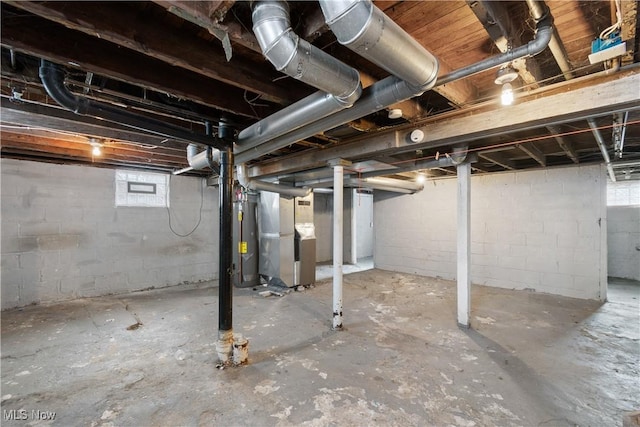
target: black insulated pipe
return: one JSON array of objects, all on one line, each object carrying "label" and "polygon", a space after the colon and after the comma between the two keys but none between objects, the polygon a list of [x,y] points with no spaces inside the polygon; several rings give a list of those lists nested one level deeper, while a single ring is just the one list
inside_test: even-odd
[{"label": "black insulated pipe", "polygon": [[232,289],[233,267],[233,237],[232,233],[233,211],[233,186],[234,182],[233,169],[233,152],[230,147],[220,151],[219,199],[219,212],[220,216],[219,227],[219,337],[225,336],[225,333],[232,331]]},{"label": "black insulated pipe", "polygon": [[39,69],[39,76],[48,95],[60,105],[79,115],[87,116],[121,124],[128,127],[164,137],[189,142],[195,142],[220,149],[230,146],[228,142],[208,135],[195,133],[187,129],[171,125],[159,120],[147,117],[95,101],[77,96],[70,92],[64,85],[64,70],[59,66],[43,59]]}]

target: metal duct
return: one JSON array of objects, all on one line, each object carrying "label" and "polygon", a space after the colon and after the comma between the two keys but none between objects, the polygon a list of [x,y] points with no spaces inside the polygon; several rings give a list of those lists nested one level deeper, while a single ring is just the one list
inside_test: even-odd
[{"label": "metal duct", "polygon": [[436,58],[370,1],[346,0],[320,0],[320,5],[326,21],[340,43],[394,75],[408,83],[414,93],[426,91],[434,85],[438,72],[438,62]]},{"label": "metal duct", "polygon": [[[359,177],[364,178],[375,177],[387,174],[396,174],[413,171],[457,166],[467,159],[467,154],[468,146],[454,148],[452,156],[444,156],[436,160],[428,160],[416,161],[407,165],[392,169],[372,171],[360,175]],[[477,161],[477,155],[469,156],[469,162],[473,163]]]},{"label": "metal duct", "polygon": [[606,165],[608,172],[611,181],[616,182],[616,178],[609,155],[607,150],[605,141],[600,132],[597,125],[593,119],[587,119],[588,123],[592,131],[597,143],[598,147],[599,147]]},{"label": "metal duct", "polygon": [[63,107],[79,115],[88,116],[121,124],[128,127],[169,138],[190,142],[195,142],[218,148],[224,148],[229,145],[222,140],[207,135],[193,133],[186,129],[168,124],[162,121],[139,115],[122,109],[84,98],[79,97],[70,92],[64,85],[64,72],[61,67],[43,59],[39,71],[39,76],[48,95]]},{"label": "metal duct", "polygon": [[194,144],[189,144],[187,147],[187,160],[191,168],[196,170],[200,170],[208,167],[214,170],[219,169],[220,155],[220,150],[214,150],[210,147],[203,151],[198,153],[198,146]]},{"label": "metal duct", "polygon": [[[414,92],[410,84],[394,76],[390,76],[364,89],[361,97],[352,108],[346,109],[289,132],[255,148],[255,149],[237,154],[236,158],[238,162],[246,162],[257,158],[298,141],[343,124],[373,113],[395,103],[400,102],[421,94]],[[548,15],[537,23],[537,30],[534,39],[525,45],[452,72],[438,79],[434,86],[443,85],[496,67],[523,57],[535,55],[543,51],[549,43],[553,29],[551,16]]]},{"label": "metal duct", "polygon": [[239,183],[242,187],[250,190],[261,191],[266,191],[280,194],[280,195],[288,197],[304,197],[308,195],[312,192],[312,188],[299,188],[257,180],[258,179],[249,179],[247,176],[245,164],[238,164],[236,167],[236,176]]},{"label": "metal duct", "polygon": [[424,184],[420,184],[415,182],[388,178],[350,178],[345,180],[345,186],[354,186],[373,189],[409,194],[413,194],[424,189]]},{"label": "metal duct", "polygon": [[254,3],[252,16],[254,32],[264,55],[279,70],[321,90],[252,125],[240,132],[238,139],[239,152],[252,148],[292,130],[351,106],[361,96],[362,90],[358,71],[317,48],[295,34],[290,27],[288,5],[283,1],[261,1]]},{"label": "metal duct", "polygon": [[[557,30],[554,26],[551,38],[549,43],[549,47],[554,57],[566,80],[569,80],[573,78],[572,68],[569,62],[566,50],[558,34]],[[526,0],[528,7],[533,18],[538,21],[549,13],[548,7],[543,0]]]}]

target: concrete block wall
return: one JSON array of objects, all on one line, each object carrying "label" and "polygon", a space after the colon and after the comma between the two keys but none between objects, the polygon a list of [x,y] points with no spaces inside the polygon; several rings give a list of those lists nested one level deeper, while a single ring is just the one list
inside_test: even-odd
[{"label": "concrete block wall", "polygon": [[611,206],[607,208],[607,231],[608,253],[608,272],[609,276],[614,277],[631,279],[640,281],[640,206]]},{"label": "concrete block wall", "polygon": [[[471,183],[471,277],[473,283],[505,288],[524,289],[586,299],[606,299],[606,237],[605,176],[602,167],[597,165],[472,176]],[[426,183],[424,191],[413,195],[393,196],[380,192],[374,193],[375,241],[374,260],[377,268],[455,280],[456,269],[456,179],[445,179]]]},{"label": "concrete block wall", "polygon": [[[333,260],[333,194],[314,193],[314,221],[316,237],[316,262],[327,262]],[[352,247],[351,232],[353,196],[352,190],[344,188],[343,211],[343,263],[352,263]]]},{"label": "concrete block wall", "polygon": [[[115,171],[111,169],[41,163],[8,159],[1,159],[1,227],[2,259],[1,292],[3,309],[35,303],[93,296],[216,279],[218,270],[218,205],[217,188],[205,187],[201,223],[193,234],[183,239],[170,232],[167,208],[133,207],[115,207]],[[202,179],[189,177],[172,177],[170,190],[171,220],[174,230],[182,235],[190,232],[199,219]]]},{"label": "concrete block wall", "polygon": [[333,194],[314,193],[314,222],[316,237],[316,262],[327,262],[332,260],[333,225],[332,221],[333,213]]}]

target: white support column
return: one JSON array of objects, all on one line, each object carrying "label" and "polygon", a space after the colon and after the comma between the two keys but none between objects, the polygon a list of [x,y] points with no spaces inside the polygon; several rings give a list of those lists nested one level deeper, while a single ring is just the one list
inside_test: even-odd
[{"label": "white support column", "polygon": [[471,163],[464,163],[457,166],[457,321],[460,326],[469,328],[470,324],[469,322],[470,312],[470,245],[470,187]]},{"label": "white support column", "polygon": [[339,159],[329,163],[333,168],[334,173],[333,204],[333,318],[332,327],[337,330],[342,329],[343,323],[343,197],[344,175],[344,166],[350,163]]}]

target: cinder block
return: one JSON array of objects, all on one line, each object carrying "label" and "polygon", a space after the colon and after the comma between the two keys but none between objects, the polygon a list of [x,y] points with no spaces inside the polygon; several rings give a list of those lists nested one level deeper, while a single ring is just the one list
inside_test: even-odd
[{"label": "cinder block", "polygon": [[17,253],[36,251],[38,248],[38,242],[36,237],[8,237],[2,236],[2,254]]},{"label": "cinder block", "polygon": [[472,258],[472,263],[476,265],[493,266],[497,265],[498,256],[496,255],[477,255]]},{"label": "cinder block", "polygon": [[563,249],[598,250],[599,252],[600,241],[600,237],[587,237],[570,235],[566,235],[561,233],[557,237],[557,247]]},{"label": "cinder block", "polygon": [[[35,300],[39,302],[44,301],[54,301],[62,299],[61,286],[60,280],[49,280],[45,281],[36,282],[35,286],[27,286],[26,283],[23,287],[24,295],[32,294],[31,298],[35,298]],[[35,296],[31,293],[35,290]]]},{"label": "cinder block", "polygon": [[498,255],[498,264],[502,267],[510,268],[518,270],[526,270],[526,257],[522,256]]},{"label": "cinder block", "polygon": [[593,299],[598,299],[600,292],[600,282],[599,277],[592,277],[574,276],[572,285],[573,295],[578,298]]},{"label": "cinder block", "polygon": [[128,289],[127,284],[127,279],[125,274],[121,273],[113,273],[108,275],[96,276],[95,279],[95,288],[102,295],[110,293],[120,292]]},{"label": "cinder block", "polygon": [[78,235],[66,234],[60,234],[58,235],[42,235],[37,238],[38,249],[42,251],[61,250],[76,248],[79,246],[79,242]]},{"label": "cinder block", "polygon": [[57,222],[30,222],[21,222],[19,225],[19,233],[21,237],[56,235],[60,233],[60,224]]},{"label": "cinder block", "polygon": [[526,270],[533,271],[553,273],[558,273],[558,266],[556,260],[555,262],[557,251],[552,251],[547,253],[542,252],[538,252],[533,254],[528,255],[526,261]]},{"label": "cinder block", "polygon": [[20,288],[19,284],[13,284],[5,283],[4,278],[2,279],[1,294],[1,309],[4,310],[10,308],[18,307],[20,304],[19,292]]},{"label": "cinder block", "polygon": [[[71,226],[75,226],[82,221],[83,212],[81,208],[71,206],[67,203],[61,203],[56,205],[50,204],[45,207],[45,220],[48,222],[57,222],[62,226],[70,227]],[[61,229],[62,233],[68,232]]]},{"label": "cinder block", "polygon": [[61,291],[65,296],[76,297],[86,297],[100,295],[96,293],[95,278],[92,276],[70,276],[61,280]]},{"label": "cinder block", "polygon": [[573,235],[578,236],[578,221],[572,220],[544,220],[543,226],[544,234],[558,234]]},{"label": "cinder block", "polygon": [[549,289],[547,290],[551,293],[565,295],[560,291],[573,288],[573,276],[568,274],[555,273],[549,272],[542,272],[540,280],[540,284],[541,288]]},{"label": "cinder block", "polygon": [[525,235],[526,245],[530,248],[538,248],[538,250],[542,249],[544,250],[557,248],[557,238],[555,234],[549,234],[541,233],[543,234],[533,233],[526,233]]},{"label": "cinder block", "polygon": [[495,256],[498,257],[503,255],[508,254],[511,247],[511,245],[507,243],[487,243],[483,246],[485,246],[485,255]]},{"label": "cinder block", "polygon": [[20,255],[16,253],[11,253],[13,254],[9,254],[3,255],[0,259],[0,264],[2,271],[10,269],[18,269],[20,266]]}]

